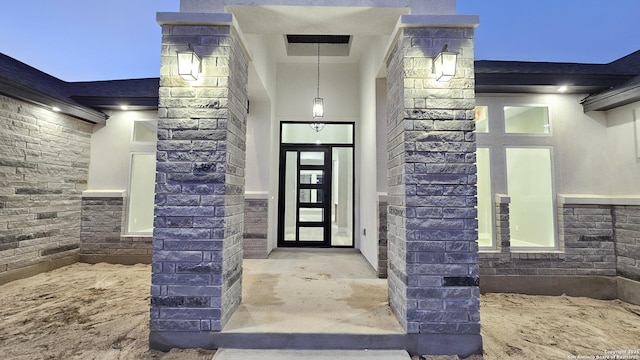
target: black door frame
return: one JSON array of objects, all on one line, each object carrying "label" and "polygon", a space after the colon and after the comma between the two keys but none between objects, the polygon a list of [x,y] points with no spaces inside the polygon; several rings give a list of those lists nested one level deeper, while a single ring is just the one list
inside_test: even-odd
[{"label": "black door frame", "polygon": [[[280,186],[279,229],[278,246],[285,247],[331,247],[331,198],[332,200],[331,188],[332,170],[330,152],[331,154],[331,147],[322,145],[309,146],[299,145],[285,145],[281,147],[280,162],[280,179],[284,180],[286,176],[286,156],[288,152],[297,152],[296,171],[296,201],[295,240],[284,241],[284,226],[286,187],[286,181],[281,181]],[[299,231],[300,227],[316,227],[324,229],[322,241],[300,241]],[[303,208],[322,208],[324,213],[322,222],[306,222],[300,221],[299,211]],[[323,170],[323,180],[321,184],[306,184],[301,182],[300,170]],[[322,152],[324,155],[323,165],[301,165],[301,152]],[[304,189],[317,189],[322,190],[322,201],[319,203],[302,203],[300,193]]]},{"label": "black door frame", "polygon": [[[352,231],[351,245],[347,246],[335,246],[331,244],[332,231],[331,226],[332,180],[333,162],[332,158],[333,149],[339,147],[344,147],[351,148],[353,157],[352,166],[352,191],[355,191],[355,139],[352,138],[351,144],[341,143],[313,144],[305,143],[298,144],[292,143],[282,143],[282,134],[283,124],[309,124],[309,122],[282,121],[280,125],[279,184],[277,231],[278,236],[277,243],[277,247],[317,247],[355,248],[355,228]],[[299,192],[299,187],[296,196],[296,241],[284,241],[285,229],[285,221],[284,217],[285,213],[286,173],[286,155],[287,151],[298,151],[298,154],[302,151],[325,151],[325,178],[322,185],[326,187],[323,192],[323,197],[325,208],[325,215],[323,225],[325,229],[322,244],[318,241],[298,241],[298,230],[300,225],[299,218],[300,199]],[[355,122],[331,122],[330,124],[351,125],[355,135]],[[352,223],[355,227],[355,202],[352,205]],[[300,156],[298,155],[296,173],[300,168]],[[298,172],[296,183],[300,186],[300,178]],[[314,207],[306,203],[302,206],[307,208]],[[317,223],[302,223],[304,227],[308,224],[319,224]],[[308,187],[305,183],[304,188],[314,188],[314,186]]]}]

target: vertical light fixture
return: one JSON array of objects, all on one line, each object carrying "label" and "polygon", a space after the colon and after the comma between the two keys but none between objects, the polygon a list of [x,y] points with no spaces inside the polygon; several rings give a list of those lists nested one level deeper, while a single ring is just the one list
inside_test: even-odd
[{"label": "vertical light fixture", "polygon": [[[322,118],[324,114],[324,109],[323,98],[319,97],[320,75],[320,44],[318,41],[317,46],[317,90],[316,97],[313,101],[313,119],[317,120]],[[325,123],[313,121],[309,126],[317,132],[321,131],[325,127]]]},{"label": "vertical light fixture", "polygon": [[457,53],[449,52],[447,43],[445,44],[442,50],[436,57],[433,62],[433,71],[435,75],[437,81],[450,81],[454,77],[456,73]]},{"label": "vertical light fixture", "polygon": [[195,52],[189,43],[187,50],[179,51],[177,52],[178,68],[178,72],[181,77],[186,80],[191,81],[196,81],[201,71],[201,59]]}]

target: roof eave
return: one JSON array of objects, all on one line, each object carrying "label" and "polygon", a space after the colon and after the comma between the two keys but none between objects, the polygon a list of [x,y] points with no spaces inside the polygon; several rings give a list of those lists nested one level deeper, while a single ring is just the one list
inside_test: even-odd
[{"label": "roof eave", "polygon": [[107,119],[107,115],[99,111],[74,104],[22,85],[7,79],[0,77],[0,93],[13,98],[19,99],[51,110],[54,106],[59,108],[61,113],[68,115],[93,124],[104,124]]},{"label": "roof eave", "polygon": [[592,111],[605,111],[640,101],[640,83],[627,88],[608,91],[603,93],[590,96],[584,99],[582,103],[585,112]]},{"label": "roof eave", "polygon": [[149,96],[119,96],[115,97],[95,96],[72,96],[71,98],[84,105],[91,107],[91,108],[112,110],[121,108],[121,106],[125,105],[130,108],[134,108],[138,110],[153,110],[158,108],[158,103],[159,99],[158,96],[153,97]]}]

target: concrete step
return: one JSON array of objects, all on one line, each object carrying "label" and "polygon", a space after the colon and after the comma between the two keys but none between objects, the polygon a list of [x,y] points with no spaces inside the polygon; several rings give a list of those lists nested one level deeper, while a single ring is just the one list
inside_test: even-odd
[{"label": "concrete step", "polygon": [[236,349],[218,349],[212,360],[316,360],[412,360],[407,352],[403,350],[258,350]]}]

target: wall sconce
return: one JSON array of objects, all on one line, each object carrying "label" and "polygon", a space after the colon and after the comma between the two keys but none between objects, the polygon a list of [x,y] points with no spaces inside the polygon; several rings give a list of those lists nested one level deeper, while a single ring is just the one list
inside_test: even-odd
[{"label": "wall sconce", "polygon": [[457,57],[457,53],[449,52],[447,43],[445,44],[442,50],[436,57],[433,62],[433,71],[435,75],[437,81],[449,81],[455,76],[456,72]]},{"label": "wall sconce", "polygon": [[[322,118],[324,114],[324,109],[323,98],[319,97],[320,75],[320,43],[317,43],[317,92],[316,97],[313,101],[313,119],[317,120]],[[314,122],[309,125],[317,132],[321,131],[325,127],[325,123]]]},{"label": "wall sconce", "polygon": [[184,79],[189,81],[193,81],[197,80],[199,75],[201,72],[201,59],[195,52],[189,43],[188,50],[182,51],[177,51],[178,68],[178,72],[180,76]]}]

